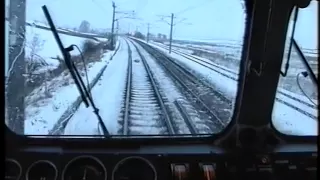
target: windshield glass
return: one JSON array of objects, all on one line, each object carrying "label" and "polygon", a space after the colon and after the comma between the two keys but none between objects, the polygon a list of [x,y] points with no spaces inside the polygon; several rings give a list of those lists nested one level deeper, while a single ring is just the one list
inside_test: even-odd
[{"label": "windshield glass", "polygon": [[[312,136],[318,135],[318,86],[312,81],[311,74],[304,65],[303,58],[298,53],[298,49],[292,45],[290,50],[290,45],[292,34],[297,44],[316,77],[318,79],[318,60],[319,56],[318,35],[318,1],[311,1],[311,4],[306,8],[298,10],[296,24],[294,27],[295,17],[295,9],[292,13],[289,25],[287,36],[285,52],[281,71],[285,74],[280,76],[273,113],[273,124],[278,131],[287,135]],[[285,73],[288,61],[289,59],[289,67],[287,73]]]},{"label": "windshield glass", "polygon": [[[221,132],[231,120],[234,108],[245,23],[245,11],[243,2],[238,0],[161,0],[83,0],[20,0],[12,1],[6,0],[6,85],[6,124],[15,133],[27,135],[55,135],[59,137],[66,135],[103,135],[103,125],[113,135],[154,135],[213,134]],[[71,52],[71,62],[78,71],[90,93],[95,106],[102,121],[99,121],[93,109],[93,105],[86,107],[62,55],[42,10],[43,5],[47,6],[64,46],[74,48]]]}]

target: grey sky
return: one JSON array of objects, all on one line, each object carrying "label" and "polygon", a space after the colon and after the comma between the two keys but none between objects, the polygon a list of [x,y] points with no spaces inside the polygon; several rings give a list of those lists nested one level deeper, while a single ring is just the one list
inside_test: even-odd
[{"label": "grey sky", "polygon": [[[169,34],[169,25],[162,22],[157,22],[160,18],[156,15],[164,15],[168,16],[172,13],[177,13],[187,9],[184,13],[177,14],[177,21],[186,17],[185,23],[181,23],[174,27],[174,38],[180,39],[201,40],[208,40],[212,39],[225,40],[241,40],[244,29],[244,14],[240,0],[115,0],[118,11],[130,11],[135,10],[136,16],[144,20],[137,20],[121,19],[119,22],[121,31],[135,30],[137,28],[145,34],[147,30],[146,23],[151,23],[150,33],[158,33]],[[89,21],[93,28],[102,28],[106,29],[111,27],[112,8],[111,4],[111,0],[27,0],[27,19],[45,21],[41,7],[46,3],[56,23],[61,26],[72,27],[78,27],[83,19]],[[299,18],[295,37],[304,48],[311,48],[313,49],[317,47],[317,6],[316,2],[313,1],[310,8],[301,10]],[[165,19],[169,22],[170,18]],[[120,17],[124,15],[116,15]],[[191,23],[192,25],[184,24]]]},{"label": "grey sky", "polygon": [[[240,2],[237,0],[160,0],[115,0],[118,11],[128,11],[134,10],[137,17],[144,20],[134,20],[124,19],[120,20],[120,29],[125,31],[138,29],[145,33],[147,29],[146,23],[152,23],[150,31],[153,33],[161,33],[168,34],[170,29],[166,23],[156,21],[161,19],[156,15],[164,15],[168,16],[172,13],[177,13],[188,8],[190,10],[183,13],[177,14],[177,22],[183,18],[187,18],[187,20],[175,26],[174,31],[175,38],[192,39],[219,39],[238,40],[242,38],[244,27],[244,16]],[[44,20],[41,9],[41,5],[46,4],[53,16],[57,24],[65,26],[78,27],[82,20],[88,20],[94,28],[110,28],[111,24],[112,8],[110,0],[28,0],[28,19],[33,19]],[[184,23],[192,23],[192,25],[187,25]],[[208,22],[209,17],[213,18]],[[169,22],[170,18],[165,19]],[[124,16],[119,14],[118,17]]]}]

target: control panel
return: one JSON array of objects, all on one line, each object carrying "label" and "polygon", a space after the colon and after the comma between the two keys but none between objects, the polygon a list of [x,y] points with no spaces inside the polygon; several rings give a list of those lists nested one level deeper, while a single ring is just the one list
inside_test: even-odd
[{"label": "control panel", "polygon": [[121,150],[89,150],[82,152],[71,150],[40,148],[25,149],[6,157],[5,163],[6,169],[5,179],[16,180],[20,179],[35,180],[56,180],[60,179],[67,180],[79,179],[88,180],[130,180],[134,179],[143,180],[215,180],[224,179],[237,180],[250,178],[251,179],[273,180],[294,179],[315,180],[317,177],[317,152],[278,152],[261,154],[257,155],[256,153],[246,154],[227,152],[220,152],[216,149],[211,149],[207,147],[201,150],[190,146],[182,148],[167,147],[120,151]]}]

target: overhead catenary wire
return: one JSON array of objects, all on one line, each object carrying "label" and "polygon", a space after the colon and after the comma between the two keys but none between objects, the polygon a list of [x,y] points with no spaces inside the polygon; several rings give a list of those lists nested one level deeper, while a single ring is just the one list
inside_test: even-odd
[{"label": "overhead catenary wire", "polygon": [[211,0],[206,0],[205,2],[198,4],[195,6],[190,6],[174,14],[179,15],[189,11],[193,10],[207,4],[208,3],[213,1]]},{"label": "overhead catenary wire", "polygon": [[[186,18],[183,18],[178,21],[179,22],[174,23],[174,19],[177,18],[175,14],[173,13],[171,13],[171,16],[160,16],[161,18],[160,22],[161,21],[166,22],[169,26],[170,24],[170,33],[169,48],[169,54],[171,53],[172,45],[173,29],[174,26],[186,20]],[[170,23],[164,20],[165,17],[169,17],[171,19]]]},{"label": "overhead catenary wire", "polygon": [[107,10],[99,3],[95,0],[91,0],[94,4],[100,8],[102,8],[100,9],[104,12],[107,12]]}]

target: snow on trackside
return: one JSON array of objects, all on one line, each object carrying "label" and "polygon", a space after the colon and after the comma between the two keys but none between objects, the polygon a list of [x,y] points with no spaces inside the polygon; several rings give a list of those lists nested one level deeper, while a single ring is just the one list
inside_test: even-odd
[{"label": "snow on trackside", "polygon": [[234,55],[236,59],[240,59],[241,53],[241,49],[242,51],[241,45],[234,46],[230,46],[223,44],[216,44],[211,46],[201,45],[192,45],[188,44],[186,45],[174,44],[174,45],[182,47],[188,47],[196,50],[200,50],[208,52],[215,53],[217,52],[222,54],[225,55]]},{"label": "snow on trackside", "polygon": [[[45,90],[44,85],[37,88],[28,96],[24,99],[27,105],[25,110],[26,114],[25,126],[25,130],[24,134],[29,135],[46,135],[50,131],[61,116],[69,107],[79,96],[79,93],[75,84],[68,71],[66,71],[61,75],[46,83],[46,86],[50,88],[51,97],[41,97],[40,95],[44,94]],[[94,79],[104,66],[108,65],[112,56],[115,51],[110,51],[102,55],[104,56],[101,61],[89,63],[87,66],[89,83]],[[81,73],[84,81],[85,75]]]},{"label": "snow on trackside", "polygon": [[[217,88],[216,90],[223,94],[230,99],[232,99],[234,102],[236,95],[235,82],[231,81],[224,81],[225,77],[222,75],[213,71],[209,70],[205,67],[189,60],[179,55],[174,53],[170,54],[168,52],[166,49],[152,44],[148,44],[160,50],[170,56],[181,61],[182,62],[190,68],[194,69],[198,72],[202,74],[206,79],[211,81],[215,86]],[[220,84],[222,84],[219,82],[224,82],[222,87]]]},{"label": "snow on trackside", "polygon": [[97,39],[102,42],[108,41],[108,39],[106,38],[101,38],[97,37],[96,39]]},{"label": "snow on trackside", "polygon": [[[278,131],[289,134],[300,135],[318,135],[317,120],[309,117],[277,101],[274,103],[274,108],[272,120],[274,125]],[[217,90],[234,101],[236,96],[237,90],[237,82],[230,79],[201,65],[187,59],[180,55],[173,53],[169,54],[166,49],[152,44],[148,44],[160,50],[170,56],[178,60],[186,66],[194,71],[199,74],[207,80],[211,82]],[[303,109],[317,117],[317,109],[309,109],[295,101],[294,105],[298,106],[303,107]],[[282,99],[286,101],[292,100],[288,98],[284,97],[277,93],[277,97]],[[293,96],[302,99],[301,96],[295,95]],[[306,98],[303,99],[306,100]]]},{"label": "snow on trackside", "polygon": [[[122,94],[125,88],[127,66],[128,60],[128,51],[127,46],[124,40],[120,39],[121,43],[120,47],[118,51],[110,62],[107,68],[102,75],[97,84],[91,91],[92,96],[97,108],[99,109],[99,113],[101,116],[110,134],[117,134],[118,127],[117,122],[118,116],[120,112],[121,108]],[[92,107],[86,108],[83,102],[78,109],[69,121],[64,131],[64,135],[98,135],[98,121],[95,114],[93,112]]]},{"label": "snow on trackside", "polygon": [[[203,61],[209,64],[205,64],[211,67],[211,68],[223,73],[229,76],[235,78],[233,79],[238,79],[238,75],[239,75],[238,71],[235,70],[218,64],[205,58],[193,55],[190,54],[193,54],[189,52],[189,53],[182,48],[176,48],[174,47],[171,49],[188,54],[192,57],[194,57],[198,58],[193,60],[200,63],[204,63],[202,61]],[[310,102],[309,98],[308,98],[303,95],[302,95],[292,92],[280,87],[278,87],[277,91],[280,92],[287,94],[294,97],[299,100],[307,104],[311,105],[316,104],[318,105],[318,103],[316,99],[312,99],[311,98],[312,102]],[[287,98],[286,99],[286,101],[296,101],[278,93],[278,96],[282,96],[281,99]],[[169,49],[161,43],[151,42],[157,46],[164,47],[165,49]],[[201,59],[201,61],[197,60],[197,59]],[[313,112],[316,109],[312,109]],[[305,106],[301,106],[304,108],[305,108]],[[210,65],[213,64],[212,66]]]}]

